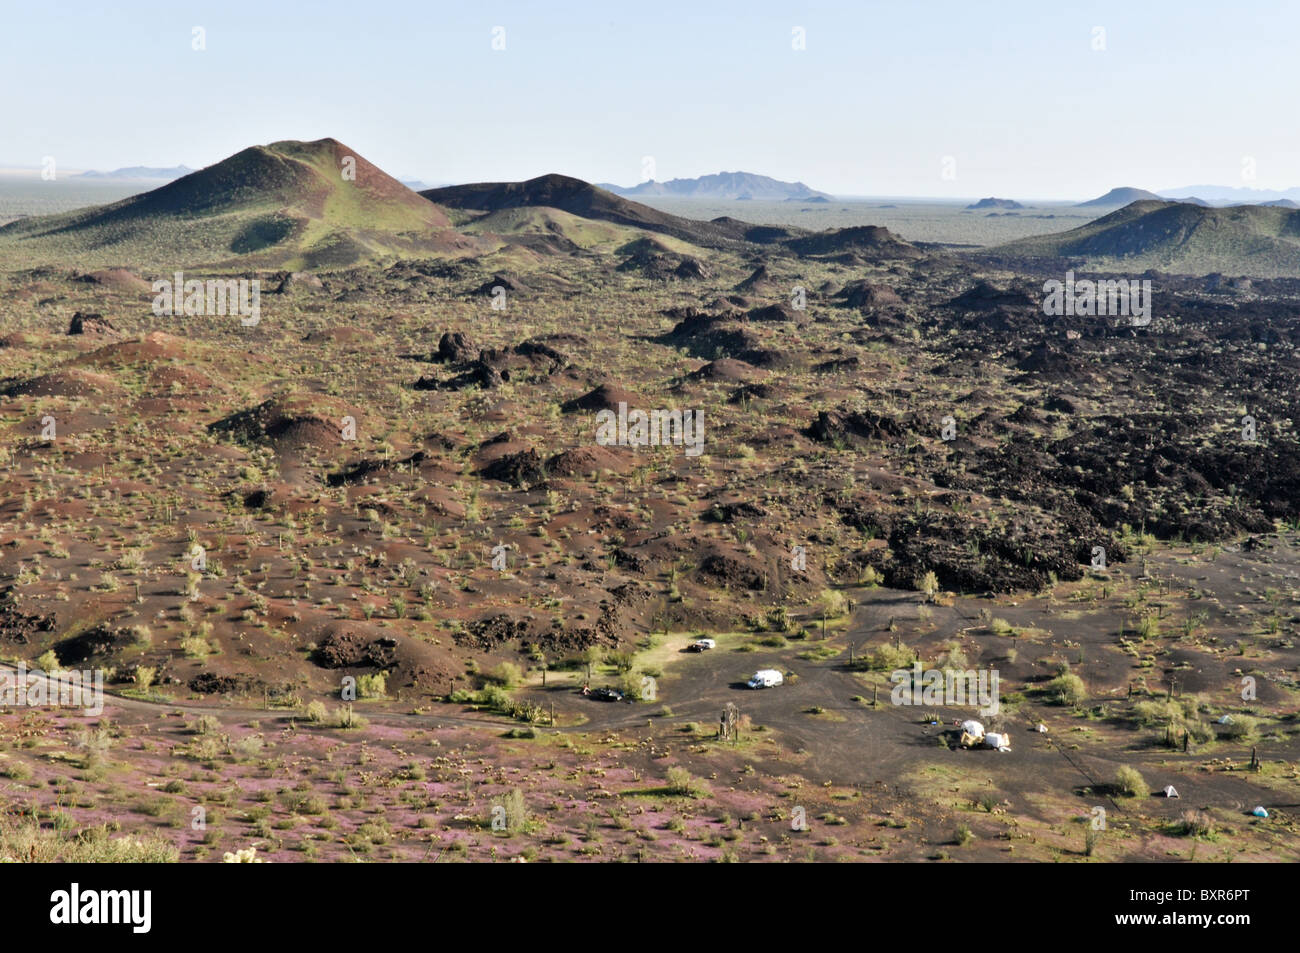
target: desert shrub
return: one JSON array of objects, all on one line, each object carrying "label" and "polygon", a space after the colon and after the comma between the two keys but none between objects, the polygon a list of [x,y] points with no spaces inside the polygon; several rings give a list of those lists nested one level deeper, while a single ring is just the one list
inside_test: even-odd
[{"label": "desert shrub", "polygon": [[307,705],[304,713],[307,720],[313,723],[320,723],[325,721],[328,715],[327,708],[323,702],[318,700],[312,702]]},{"label": "desert shrub", "polygon": [[700,781],[692,776],[686,768],[679,766],[672,766],[667,770],[665,788],[670,794],[695,798],[704,797],[708,792],[707,787]]},{"label": "desert shrub", "polygon": [[1137,798],[1149,797],[1150,789],[1140,772],[1130,766],[1124,765],[1117,770],[1114,783],[1115,790],[1122,795]]},{"label": "desert shrub", "polygon": [[1145,727],[1162,727],[1172,721],[1181,721],[1182,711],[1180,707],[1163,700],[1145,700],[1133,704],[1133,717],[1141,725]]},{"label": "desert shrub", "polygon": [[256,857],[256,847],[250,847],[231,852],[225,852],[223,855],[223,863],[262,863],[263,861]]},{"label": "desert shrub", "polygon": [[383,672],[360,675],[357,680],[357,689],[361,698],[377,698],[386,696],[386,685],[387,673]]},{"label": "desert shrub", "polygon": [[1213,819],[1207,812],[1199,810],[1185,810],[1181,815],[1179,820],[1175,826],[1177,833],[1187,836],[1207,836],[1213,834],[1215,829]]},{"label": "desert shrub", "polygon": [[230,747],[233,754],[240,758],[250,759],[256,757],[262,753],[264,746],[264,738],[260,735],[252,734],[232,742]]},{"label": "desert shrub", "polygon": [[1068,672],[1064,672],[1048,683],[1047,689],[1061,705],[1079,706],[1087,697],[1086,685],[1079,676]]},{"label": "desert shrub", "polygon": [[1176,701],[1156,699],[1137,702],[1133,707],[1133,719],[1141,726],[1155,729],[1162,739],[1168,731],[1172,742],[1178,743],[1184,731],[1194,743],[1204,743],[1215,740],[1214,727],[1204,722],[1199,716],[1197,702],[1193,699],[1183,699]]},{"label": "desert shrub", "polygon": [[354,712],[352,705],[342,705],[334,711],[334,724],[336,728],[349,730],[361,729],[369,725],[368,720]]},{"label": "desert shrub", "polygon": [[1259,720],[1251,716],[1238,714],[1230,716],[1232,720],[1228,724],[1220,725],[1219,730],[1226,739],[1242,742],[1248,742],[1256,738],[1259,732]]},{"label": "desert shrub", "polygon": [[634,655],[630,652],[610,652],[606,657],[606,662],[614,667],[618,673],[625,673],[631,670],[635,662]]},{"label": "desert shrub", "polygon": [[[644,675],[630,671],[623,674],[619,681],[619,690],[623,692],[626,697],[638,701],[642,699],[643,683]],[[650,685],[643,686],[648,690]]]},{"label": "desert shrub", "polygon": [[196,734],[205,735],[215,734],[220,731],[221,725],[219,719],[212,715],[202,715],[195,722],[191,723],[189,727],[192,732]]},{"label": "desert shrub", "polygon": [[526,802],[520,789],[516,787],[510,790],[502,799],[500,807],[504,808],[506,831],[513,833],[525,830],[530,818],[530,813]]},{"label": "desert shrub", "polygon": [[83,763],[83,767],[88,768],[99,766],[115,742],[111,728],[107,723],[103,722],[95,728],[84,727],[77,729],[74,736],[75,746],[85,752]]},{"label": "desert shrub", "polygon": [[206,639],[196,635],[191,635],[182,638],[179,643],[180,648],[187,658],[196,659],[205,658],[212,653],[212,647]]},{"label": "desert shrub", "polygon": [[847,600],[843,593],[836,590],[825,589],[820,592],[817,601],[819,615],[826,619],[839,618],[846,614],[848,610]]},{"label": "desert shrub", "polygon": [[281,793],[281,802],[288,811],[294,814],[316,816],[325,814],[328,809],[325,799],[319,795],[306,792],[289,791]]},{"label": "desert shrub", "polygon": [[485,676],[488,681],[507,689],[515,688],[523,680],[523,674],[519,666],[509,661],[503,661]]},{"label": "desert shrub", "polygon": [[22,781],[30,779],[33,773],[30,767],[26,764],[22,762],[9,762],[0,768],[0,775],[16,781]]},{"label": "desert shrub", "polygon": [[901,643],[897,646],[886,644],[877,647],[866,656],[869,669],[881,671],[891,671],[908,668],[917,660],[917,654],[915,650]]},{"label": "desert shrub", "polygon": [[497,712],[507,712],[513,703],[510,693],[500,686],[495,684],[489,684],[477,693],[474,700],[479,704]]},{"label": "desert shrub", "polygon": [[793,624],[789,617],[788,612],[785,606],[776,606],[769,610],[763,624],[769,631],[777,633],[785,633],[791,631]]},{"label": "desert shrub", "polygon": [[393,838],[392,831],[386,819],[378,817],[366,821],[358,826],[351,837],[345,838],[354,846],[367,843],[377,845],[383,845]]},{"label": "desert shrub", "polygon": [[945,672],[951,671],[962,672],[969,670],[970,666],[966,655],[959,643],[953,642],[945,646],[945,650],[938,660],[938,667]]},{"label": "desert shrub", "polygon": [[29,861],[39,863],[176,863],[179,859],[179,849],[153,835],[135,835],[112,838],[107,824],[86,828],[75,833],[41,828],[39,821],[32,818],[16,818],[8,815],[0,818],[0,862]]},{"label": "desert shrub", "polygon": [[1154,613],[1148,613],[1139,620],[1136,626],[1137,633],[1143,640],[1157,637],[1160,632],[1160,621]]},{"label": "desert shrub", "polygon": [[221,755],[222,747],[220,740],[211,734],[198,738],[189,748],[189,754],[196,759],[202,761],[212,761]]}]

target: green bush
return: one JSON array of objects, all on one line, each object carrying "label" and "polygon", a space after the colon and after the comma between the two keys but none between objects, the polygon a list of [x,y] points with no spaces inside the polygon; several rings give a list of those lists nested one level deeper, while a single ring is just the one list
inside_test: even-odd
[{"label": "green bush", "polygon": [[1080,677],[1072,673],[1065,672],[1049,682],[1047,688],[1060,704],[1076,707],[1084,702],[1087,697],[1086,685]]},{"label": "green bush", "polygon": [[1259,731],[1259,720],[1250,716],[1237,714],[1230,716],[1232,720],[1229,724],[1219,726],[1219,730],[1226,739],[1241,742],[1249,742],[1257,738]]},{"label": "green bush", "polygon": [[307,705],[304,713],[307,720],[313,723],[320,723],[325,721],[328,716],[327,708],[323,702],[319,701],[314,701]]},{"label": "green bush", "polygon": [[1117,792],[1125,796],[1137,798],[1144,798],[1150,796],[1150,790],[1143,776],[1136,769],[1126,765],[1120,767],[1115,775],[1114,787]]},{"label": "green bush", "polygon": [[892,671],[909,668],[917,659],[917,654],[915,650],[903,644],[896,646],[885,644],[878,647],[870,652],[867,657],[867,664],[870,669],[880,671]]},{"label": "green bush", "polygon": [[383,672],[360,675],[357,680],[357,689],[361,698],[377,698],[387,696],[386,683],[387,673]]},{"label": "green bush", "polygon": [[484,676],[489,682],[507,689],[515,688],[523,679],[523,673],[519,666],[511,662],[503,661],[495,668]]},{"label": "green bush", "polygon": [[708,792],[707,786],[692,776],[686,768],[679,766],[674,766],[669,768],[666,774],[666,790],[671,794],[696,798],[705,796]]},{"label": "green bush", "polygon": [[179,849],[151,833],[111,838],[109,828],[105,825],[87,828],[75,833],[42,829],[38,820],[27,818],[0,818],[0,862],[29,861],[40,863],[172,863],[179,861]]},{"label": "green bush", "polygon": [[507,712],[513,703],[510,693],[503,688],[495,684],[488,684],[474,696],[476,702],[494,711]]}]

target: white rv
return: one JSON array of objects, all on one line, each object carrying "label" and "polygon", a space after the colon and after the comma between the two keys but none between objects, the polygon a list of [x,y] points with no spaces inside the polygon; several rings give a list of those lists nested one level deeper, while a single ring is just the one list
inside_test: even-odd
[{"label": "white rv", "polygon": [[771,669],[760,670],[747,682],[748,688],[755,689],[773,687],[779,686],[784,683],[782,673],[777,670]]}]

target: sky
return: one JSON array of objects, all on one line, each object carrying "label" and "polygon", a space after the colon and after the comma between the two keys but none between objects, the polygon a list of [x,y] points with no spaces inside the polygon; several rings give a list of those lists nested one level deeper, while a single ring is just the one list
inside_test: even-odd
[{"label": "sky", "polygon": [[1274,189],[1300,186],[1300,128],[1294,109],[1300,61],[1295,52],[1300,2],[1237,3],[913,0],[810,3],[719,0],[563,3],[222,0],[218,2],[0,2],[0,167],[37,167],[50,155],[62,170],[211,164],[252,144],[333,136],[393,175],[434,184],[523,179],[552,171],[620,185],[744,169],[837,194],[1083,200],[1120,185],[1159,190],[1204,183]]}]

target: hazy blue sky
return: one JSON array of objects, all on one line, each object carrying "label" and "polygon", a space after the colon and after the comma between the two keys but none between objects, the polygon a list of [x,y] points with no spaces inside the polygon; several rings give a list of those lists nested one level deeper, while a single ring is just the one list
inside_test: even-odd
[{"label": "hazy blue sky", "polygon": [[[1134,2],[762,2],[520,3],[490,2],[220,2],[50,3],[9,1],[0,28],[0,81],[4,88],[0,165],[37,166],[50,154],[66,169],[209,164],[252,143],[334,136],[395,175],[439,183],[524,178],[551,171],[628,185],[643,179],[643,157],[653,155],[659,180],[742,168],[841,194],[1085,198],[1120,184],[1159,189],[1206,183],[1278,189],[1300,185],[1296,42],[1300,2]],[[1243,181],[1242,157],[1253,157],[1258,177]],[[792,50],[793,28],[806,30],[806,50]],[[206,30],[206,50],[191,48],[196,25]],[[505,50],[492,49],[493,27],[505,29]],[[955,179],[942,178],[944,156],[955,158]],[[1105,50],[1095,50],[1095,27],[1105,28]]]}]

